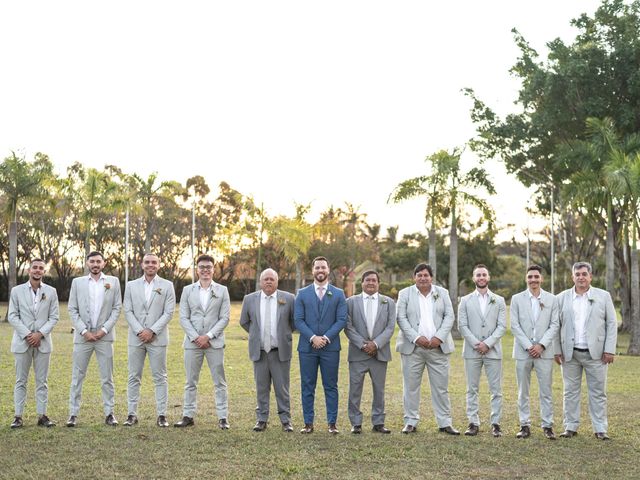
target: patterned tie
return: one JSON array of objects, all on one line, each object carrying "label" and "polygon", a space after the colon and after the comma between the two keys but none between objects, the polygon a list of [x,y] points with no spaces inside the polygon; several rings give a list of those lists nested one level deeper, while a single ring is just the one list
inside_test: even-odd
[{"label": "patterned tie", "polygon": [[321,302],[324,296],[324,287],[320,286],[319,288],[318,286],[318,298]]},{"label": "patterned tie", "polygon": [[265,300],[266,301],[263,321],[264,327],[263,335],[264,351],[268,353],[271,349],[271,296],[267,296]]},{"label": "patterned tie", "polygon": [[369,338],[373,337],[374,320],[373,315],[373,304],[374,296],[368,296],[367,299],[366,312],[367,326]]}]

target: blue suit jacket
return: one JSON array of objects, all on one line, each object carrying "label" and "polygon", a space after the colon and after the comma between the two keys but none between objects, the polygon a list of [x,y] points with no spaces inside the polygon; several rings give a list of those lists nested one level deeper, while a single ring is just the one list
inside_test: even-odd
[{"label": "blue suit jacket", "polygon": [[314,350],[310,342],[312,335],[327,336],[330,342],[322,349],[326,351],[337,351],[341,350],[340,341],[340,332],[346,326],[347,314],[347,306],[343,290],[329,285],[321,303],[316,295],[314,283],[299,290],[295,300],[294,316],[295,326],[300,333],[297,351],[309,353]]}]

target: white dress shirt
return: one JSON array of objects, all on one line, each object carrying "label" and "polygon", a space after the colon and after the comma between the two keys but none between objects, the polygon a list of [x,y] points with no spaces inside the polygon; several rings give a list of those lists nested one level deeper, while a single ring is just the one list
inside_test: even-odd
[{"label": "white dress shirt", "polygon": [[533,327],[533,336],[534,340],[537,340],[536,332],[535,327],[536,323],[541,311],[541,307],[540,303],[541,291],[537,297],[533,295],[531,291],[527,290],[529,297],[532,311]]},{"label": "white dress shirt", "polygon": [[156,281],[155,283],[156,278],[155,275],[153,279],[151,282],[147,282],[146,277],[143,277],[145,297],[145,301],[147,305],[148,305],[156,283]]},{"label": "white dress shirt", "polygon": [[91,328],[96,329],[100,313],[103,303],[105,288],[105,275],[101,272],[98,281],[94,280],[91,274],[87,276],[88,281],[90,316]]},{"label": "white dress shirt", "polygon": [[[370,337],[373,337],[373,330],[377,316],[378,308],[378,294],[377,292],[372,295],[362,292],[363,304],[364,305],[367,328]],[[369,308],[371,308],[371,318],[368,318],[366,314],[367,314]],[[371,305],[370,307],[367,305]]]},{"label": "white dress shirt", "polygon": [[423,295],[417,287],[415,287],[418,292],[419,305],[420,311],[420,318],[418,332],[419,336],[423,336],[430,340],[435,336],[436,330],[433,318],[434,296],[435,289],[432,287],[430,291],[427,295]]},{"label": "white dress shirt", "polygon": [[37,312],[40,303],[42,298],[41,290],[42,290],[40,285],[37,290],[34,291],[30,284],[29,289],[32,295],[33,305],[34,312]]},{"label": "white dress shirt", "polygon": [[577,294],[574,286],[573,293],[573,303],[572,303],[574,318],[574,347],[584,349],[588,348],[588,343],[586,329],[586,324],[588,308],[590,297],[590,290],[581,295]]},{"label": "white dress shirt", "polygon": [[212,283],[206,288],[204,288],[198,281],[199,291],[199,295],[201,306],[203,310],[203,312],[207,308],[211,295],[212,287],[213,283]]},{"label": "white dress shirt", "polygon": [[265,324],[265,310],[267,298],[270,297],[270,328],[271,348],[272,350],[278,348],[277,333],[277,295],[274,291],[273,295],[268,296],[263,292],[261,292],[260,299],[261,299],[260,304],[260,330],[261,346],[264,350],[264,344],[263,340],[265,334],[264,330]]},{"label": "white dress shirt", "polygon": [[490,296],[490,292],[488,289],[487,291],[484,295],[482,294],[476,289],[474,292],[478,300],[480,306],[481,312],[483,316],[486,315],[487,308],[489,303]]}]

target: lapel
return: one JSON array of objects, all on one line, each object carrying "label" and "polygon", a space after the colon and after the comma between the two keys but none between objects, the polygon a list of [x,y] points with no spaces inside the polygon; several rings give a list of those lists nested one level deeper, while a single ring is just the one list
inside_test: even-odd
[{"label": "lapel", "polygon": [[103,286],[109,283],[110,285],[114,282],[110,282],[108,277],[106,276],[105,275],[104,284],[102,287],[104,291],[103,294],[103,298],[101,307],[98,318],[98,324],[103,316],[107,303],[107,295],[110,290],[111,289],[108,290]]},{"label": "lapel", "polygon": [[442,322],[437,322],[438,319],[436,313],[436,305],[437,301],[436,296],[439,298],[440,293],[438,291],[436,286],[434,285],[431,292],[432,296],[432,320],[436,330],[438,329],[441,323]]},{"label": "lapel", "polygon": [[138,298],[142,299],[141,300],[142,306],[145,312],[147,312],[148,308],[145,294],[144,283],[144,277],[140,277],[137,281],[135,285],[135,288],[137,291]]},{"label": "lapel", "polygon": [[573,289],[570,289],[566,297],[563,309],[564,315],[562,316],[566,319],[563,323],[569,331],[566,336],[573,335],[574,327],[573,302]]},{"label": "lapel", "polygon": [[317,294],[315,290],[315,284],[312,288],[312,292],[319,306],[319,319],[322,319],[326,310],[331,296],[329,294],[330,290],[330,286],[328,283],[322,301],[319,300]]},{"label": "lapel", "polygon": [[587,303],[587,308],[585,322],[585,331],[588,331],[591,319],[591,315],[593,308],[593,304],[595,303],[594,292],[595,291],[591,291],[593,287],[590,288],[591,293],[592,296],[588,296],[587,299],[588,305]]},{"label": "lapel", "polygon": [[411,287],[412,289],[411,301],[413,304],[414,311],[418,314],[415,315],[415,327],[419,327],[421,315],[420,304],[420,300],[419,295],[421,295],[420,291],[419,291],[415,285]]},{"label": "lapel", "polygon": [[256,317],[258,320],[258,324],[260,328],[259,331],[261,331],[262,327],[262,323],[263,321],[261,317],[260,304],[262,292],[261,290],[257,292],[256,291],[256,295],[254,295],[254,300],[253,298],[255,313],[256,311]]},{"label": "lapel", "polygon": [[212,280],[211,287],[211,288],[208,294],[209,298],[207,302],[207,306],[204,310],[204,316],[208,313],[212,306],[217,296],[216,289],[216,285]]},{"label": "lapel", "polygon": [[[471,302],[474,308],[477,312],[481,320],[484,320],[485,316],[485,315],[482,314],[482,310],[480,304],[478,295],[476,295],[475,291],[471,294],[472,296]],[[487,306],[487,310],[488,312],[488,308]]]},{"label": "lapel", "polygon": [[376,317],[374,323],[373,329],[374,335],[380,324],[380,322],[383,318],[383,309],[385,308],[385,304],[381,303],[383,299],[379,292],[378,295],[378,303]]},{"label": "lapel", "polygon": [[25,299],[29,308],[33,315],[34,319],[36,318],[37,312],[34,305],[33,296],[31,285],[29,281],[25,284],[25,288],[23,292],[23,296]]}]

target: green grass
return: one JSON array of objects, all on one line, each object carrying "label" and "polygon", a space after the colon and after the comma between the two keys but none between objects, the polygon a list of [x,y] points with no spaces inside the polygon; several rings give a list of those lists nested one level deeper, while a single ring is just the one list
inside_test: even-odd
[{"label": "green grass", "polygon": [[[255,400],[252,366],[248,357],[245,332],[238,326],[239,304],[232,305],[232,320],[226,332],[225,366],[228,384],[231,431],[221,432],[216,426],[211,379],[205,366],[202,370],[195,427],[187,429],[155,428],[155,403],[150,372],[145,366],[139,413],[140,424],[133,428],[104,426],[97,365],[93,358],[85,383],[78,427],[72,430],[63,426],[68,414],[68,394],[71,372],[72,339],[66,305],[61,305],[62,318],[54,331],[54,348],[49,378],[49,416],[59,424],[55,429],[37,429],[31,374],[24,429],[13,431],[8,428],[13,416],[14,359],[9,350],[12,328],[6,323],[0,324],[0,478],[160,478],[177,479],[201,476],[231,478],[408,478],[412,477],[447,478],[639,478],[640,383],[638,379],[640,359],[621,355],[609,369],[609,417],[611,442],[603,443],[593,439],[584,390],[581,435],[573,439],[545,440],[537,427],[532,438],[524,441],[513,438],[518,429],[514,362],[510,357],[513,339],[509,334],[502,340],[505,353],[503,383],[504,404],[502,426],[506,436],[496,440],[487,433],[486,423],[489,412],[489,396],[485,378],[481,386],[481,413],[484,424],[478,438],[451,437],[438,433],[430,405],[427,381],[423,382],[420,431],[414,435],[402,436],[402,378],[398,353],[390,364],[387,381],[387,426],[394,431],[391,435],[372,434],[366,422],[363,435],[351,436],[346,411],[348,376],[345,347],[340,372],[340,408],[338,425],[342,433],[334,437],[325,432],[324,398],[319,384],[316,400],[317,432],[306,437],[296,432],[302,424],[298,359],[296,353],[292,362],[292,414],[296,433],[283,434],[274,411],[269,429],[261,434],[253,432]],[[181,418],[184,380],[181,331],[177,317],[171,321],[171,344],[169,348],[169,421]],[[127,341],[126,321],[119,319],[115,347],[116,416],[122,422],[126,417]],[[465,429],[465,387],[460,341],[452,358],[450,388],[455,427]],[[562,381],[558,366],[554,372],[554,397],[557,433],[562,430]],[[363,412],[369,421],[371,390],[367,385],[363,399]],[[537,388],[534,379],[531,391],[535,425],[538,421]],[[619,352],[626,351],[627,337],[620,337]],[[0,308],[3,317],[7,304]],[[272,411],[276,406],[272,395]]]}]

